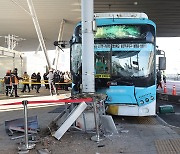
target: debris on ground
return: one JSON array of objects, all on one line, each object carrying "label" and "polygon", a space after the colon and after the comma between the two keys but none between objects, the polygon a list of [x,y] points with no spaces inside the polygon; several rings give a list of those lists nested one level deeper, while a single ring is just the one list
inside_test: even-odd
[{"label": "debris on ground", "polygon": [[51,152],[47,149],[39,149],[41,150],[37,150],[38,154],[51,154]]}]

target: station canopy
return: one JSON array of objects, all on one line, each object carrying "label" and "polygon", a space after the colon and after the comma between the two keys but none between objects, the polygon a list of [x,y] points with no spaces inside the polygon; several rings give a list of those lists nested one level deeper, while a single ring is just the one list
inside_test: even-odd
[{"label": "station canopy", "polygon": [[[94,13],[109,12],[143,12],[147,14],[149,18],[157,24],[157,37],[180,37],[180,1],[178,0],[114,0],[94,0]],[[55,49],[53,42],[57,40],[61,23],[63,19],[65,20],[62,40],[69,41],[71,37],[74,27],[77,22],[81,20],[81,0],[32,0],[34,5],[44,39],[48,50]],[[21,38],[18,45],[15,49],[19,51],[33,51],[38,49],[39,43],[32,19],[29,13],[28,5],[26,0],[1,0],[0,5],[0,46],[7,47],[4,37],[10,34],[16,36],[17,38]]]}]

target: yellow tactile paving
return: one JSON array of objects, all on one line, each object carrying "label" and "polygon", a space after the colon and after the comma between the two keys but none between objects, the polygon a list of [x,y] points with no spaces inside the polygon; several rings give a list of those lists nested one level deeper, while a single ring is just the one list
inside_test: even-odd
[{"label": "yellow tactile paving", "polygon": [[178,153],[179,151],[179,154],[180,154],[180,138],[178,139],[172,139],[170,140],[174,148]]},{"label": "yellow tactile paving", "polygon": [[158,154],[180,154],[180,138],[176,139],[171,139],[161,140],[157,140],[156,139],[155,144]]},{"label": "yellow tactile paving", "polygon": [[154,125],[158,124],[158,121],[153,117],[138,117],[137,120],[139,124],[147,124]]}]

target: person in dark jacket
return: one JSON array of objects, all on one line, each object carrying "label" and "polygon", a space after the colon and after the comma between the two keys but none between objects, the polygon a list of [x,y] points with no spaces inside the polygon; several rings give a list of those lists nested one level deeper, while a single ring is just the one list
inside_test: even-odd
[{"label": "person in dark jacket", "polygon": [[162,81],[161,72],[159,70],[157,73],[157,89],[158,89],[159,85],[162,90]]},{"label": "person in dark jacket", "polygon": [[165,71],[163,71],[163,79],[165,85],[166,83],[166,78]]},{"label": "person in dark jacket", "polygon": [[6,89],[6,95],[7,97],[12,88],[11,77],[11,70],[9,70],[6,72],[6,76],[4,78],[4,82]]},{"label": "person in dark jacket", "polygon": [[54,71],[54,75],[53,80],[54,83],[53,83],[55,86],[56,90],[56,94],[58,94],[58,89],[60,81],[60,75],[58,71],[56,71],[58,70]]},{"label": "person in dark jacket", "polygon": [[[62,72],[60,72],[60,83],[64,83],[64,73]],[[65,86],[62,84],[60,84],[60,89],[63,90],[65,89]]]},{"label": "person in dark jacket", "polygon": [[36,77],[37,85],[36,93],[39,93],[39,90],[41,86],[41,77],[40,72],[38,72]]},{"label": "person in dark jacket", "polygon": [[45,88],[48,89],[49,89],[48,78],[47,77],[48,73],[44,73],[43,77],[45,85]]},{"label": "person in dark jacket", "polygon": [[31,76],[31,87],[32,91],[35,87],[36,90],[36,84],[37,80],[36,79],[36,73],[33,73]]},{"label": "person in dark jacket", "polygon": [[18,75],[17,71],[18,71],[16,67],[13,72],[11,74],[11,78],[12,86],[13,86],[11,90],[11,94],[10,97],[13,97],[13,90],[15,93],[15,97],[19,97],[17,93],[17,87],[19,83],[19,80],[22,79],[18,77]]}]

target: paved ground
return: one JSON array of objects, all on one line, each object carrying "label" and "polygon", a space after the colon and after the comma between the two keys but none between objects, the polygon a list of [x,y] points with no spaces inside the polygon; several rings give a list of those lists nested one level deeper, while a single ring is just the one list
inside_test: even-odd
[{"label": "paved ground", "polygon": [[[160,88],[157,89],[157,114],[165,121],[169,124],[176,127],[180,127],[180,81],[167,81],[166,86],[167,90],[165,92],[164,88],[164,84],[162,89]],[[159,113],[159,106],[163,106],[166,105],[172,105],[174,110],[174,113],[170,113],[162,114]],[[172,95],[173,86],[175,86],[176,95]]]},{"label": "paved ground", "polygon": [[[174,81],[170,80],[172,81],[168,80],[167,79],[166,86],[166,93],[172,95],[173,90],[173,86],[175,86],[175,88],[177,95],[180,95],[180,81]],[[164,87],[165,85],[166,84],[162,83],[162,90],[159,86],[157,90],[157,91],[161,93],[165,92],[164,91]]]},{"label": "paved ground", "polygon": [[[177,102],[173,102],[158,100],[157,103],[158,103],[157,105],[157,109],[158,113],[157,111],[158,116],[159,116],[169,124],[173,126],[178,127],[180,128],[180,105],[179,101],[177,104]],[[174,110],[174,113],[168,113],[162,114],[164,113],[160,114],[159,111],[158,107],[160,106],[163,106],[164,105],[172,105]]]},{"label": "paved ground", "polygon": [[[80,131],[68,131],[59,141],[46,132],[47,125],[60,113],[54,112],[50,112],[59,107],[55,105],[53,106],[36,106],[36,108],[28,108],[28,116],[33,116],[37,115],[40,128],[41,131],[38,135],[40,142],[36,144],[36,149],[30,150],[30,154],[36,154],[38,150],[46,149],[48,151],[53,154],[85,154],[83,153],[92,154],[115,154],[119,153],[132,154],[180,154],[180,137],[176,130],[171,127],[160,120],[159,116],[151,117],[122,117],[114,116],[113,118],[118,131],[120,135],[111,135],[101,136],[104,140],[98,143],[95,142],[89,139],[95,135],[95,132],[87,132],[87,133]],[[23,117],[23,109],[17,109],[15,110],[4,110],[0,112],[0,153],[5,154],[15,154],[18,152],[17,147],[20,145],[16,144],[21,140],[11,140],[11,137],[6,134],[5,130],[4,121]],[[48,91],[42,88],[38,95],[40,100],[40,95],[43,95],[43,91],[49,95]],[[61,95],[57,96],[58,98],[62,98],[68,95],[67,91],[65,95]],[[29,95],[25,93],[26,94],[20,94],[20,98],[22,101],[22,97],[28,97],[22,95]],[[56,96],[54,97],[46,96],[50,99],[56,99]],[[65,93],[65,91],[60,91],[60,93]],[[36,95],[36,93],[32,93],[31,95]],[[34,100],[33,96],[30,97]],[[17,98],[12,98],[15,100]]]},{"label": "paved ground", "polygon": [[[164,90],[158,90],[157,93],[157,114],[164,122],[165,123],[170,127],[175,130],[179,135],[180,133],[180,96],[178,92],[177,95],[174,96],[170,93],[165,94],[163,91]],[[164,106],[166,105],[172,105],[174,110],[174,113],[159,113],[159,108],[160,106]]]},{"label": "paved ground", "polygon": [[[44,96],[49,96],[50,94],[49,89],[45,89],[44,85],[43,87],[40,88],[39,93],[36,93],[36,89],[31,90],[30,93],[26,92],[22,93],[20,87],[18,90],[18,94],[20,97],[19,98],[35,97]],[[1,93],[0,94],[0,100],[9,99],[16,99],[18,98],[6,96],[3,92]],[[58,91],[59,94],[69,93],[69,91],[59,90]]]}]

